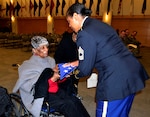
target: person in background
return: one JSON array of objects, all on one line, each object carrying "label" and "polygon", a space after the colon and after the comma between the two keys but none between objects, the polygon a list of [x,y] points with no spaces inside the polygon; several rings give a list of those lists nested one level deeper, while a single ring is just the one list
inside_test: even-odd
[{"label": "person in background", "polygon": [[92,68],[96,68],[98,72],[98,81],[96,91],[96,101],[97,105],[96,110],[96,117],[128,117],[132,104],[135,95],[138,91],[142,90],[145,86],[145,81],[149,79],[148,74],[138,60],[134,57],[132,53],[128,51],[128,50],[122,42],[115,30],[109,25],[96,19],[90,17],[91,13],[91,10],[87,9],[83,4],[79,3],[75,3],[69,7],[66,14],[66,18],[68,22],[69,26],[73,31],[77,33],[77,39],[76,41],[78,49],[79,56],[79,60],[67,64],[69,65],[76,66],[79,72],[75,76],[79,78],[90,75],[92,72]]},{"label": "person in background", "polygon": [[130,51],[132,52],[135,57],[139,58],[143,57],[140,55],[140,47],[141,43],[136,39],[137,31],[134,31],[130,34],[132,35],[127,35],[129,36],[125,37],[125,41],[124,42],[127,47],[129,50]]},{"label": "person in background", "polygon": [[[74,33],[70,32],[72,33],[66,31],[66,32],[63,33],[62,39],[59,44],[55,52],[54,57],[54,58],[56,62],[56,64],[61,63],[66,63],[78,60],[78,53],[77,46],[75,42],[76,42],[76,33],[72,32]],[[71,95],[73,94],[78,96],[78,85],[79,79],[77,79],[73,76],[75,75],[71,75],[66,81],[60,84],[60,87],[67,91],[68,94]]]},{"label": "person in background", "polygon": [[141,44],[136,38],[137,32],[138,31],[133,31],[129,37],[129,42],[127,43],[132,44],[134,44],[138,46],[139,48]]},{"label": "person in background", "polygon": [[124,32],[125,30],[125,37],[128,38],[130,34],[129,29],[125,29]]},{"label": "person in background", "polygon": [[20,95],[23,102],[26,107],[31,113],[33,116],[38,117],[40,116],[40,112],[44,103],[44,101],[48,102],[51,108],[56,109],[54,110],[60,112],[66,117],[89,117],[88,113],[81,102],[78,98],[74,96],[70,96],[58,86],[58,83],[64,82],[59,80],[60,77],[58,69],[55,63],[55,59],[49,56],[48,55],[48,47],[49,43],[48,43],[47,39],[41,36],[35,36],[31,38],[32,51],[33,55],[31,56],[29,60],[24,61],[19,68],[19,78],[13,90],[13,92],[17,92],[19,90]]},{"label": "person in background", "polygon": [[123,30],[121,30],[119,34],[120,39],[122,40],[125,45],[126,45],[126,39],[125,41],[126,37],[125,39],[126,34],[125,36],[125,31]]}]

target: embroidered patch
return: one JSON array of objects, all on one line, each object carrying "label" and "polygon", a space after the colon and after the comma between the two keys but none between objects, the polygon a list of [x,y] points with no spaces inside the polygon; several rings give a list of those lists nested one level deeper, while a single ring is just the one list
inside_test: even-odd
[{"label": "embroidered patch", "polygon": [[78,50],[79,56],[79,60],[84,60],[84,51],[81,47],[81,45]]}]

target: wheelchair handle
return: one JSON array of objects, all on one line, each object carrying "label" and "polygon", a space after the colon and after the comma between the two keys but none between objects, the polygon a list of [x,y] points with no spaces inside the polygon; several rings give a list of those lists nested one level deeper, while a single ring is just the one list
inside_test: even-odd
[{"label": "wheelchair handle", "polygon": [[19,64],[15,64],[17,63],[13,64],[12,63],[12,67],[19,67],[21,65]]}]

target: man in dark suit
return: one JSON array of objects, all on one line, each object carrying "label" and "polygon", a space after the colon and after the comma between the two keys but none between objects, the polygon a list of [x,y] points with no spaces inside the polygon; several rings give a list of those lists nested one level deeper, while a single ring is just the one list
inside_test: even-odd
[{"label": "man in dark suit", "polygon": [[66,17],[70,28],[77,33],[77,40],[76,42],[78,47],[79,57],[79,61],[75,61],[69,64],[76,66],[79,72],[75,77],[81,77],[90,75],[92,73],[92,69],[95,68],[98,70],[98,80],[96,92],[96,101],[97,105],[96,112],[96,117],[128,117],[131,106],[135,95],[138,91],[142,90],[145,86],[145,81],[149,78],[145,70],[138,60],[134,57],[132,53],[128,51],[128,50],[123,43],[114,29],[110,26],[98,20],[89,17],[91,13],[91,10],[87,9],[84,5],[79,3],[76,3],[69,7],[67,11]]}]

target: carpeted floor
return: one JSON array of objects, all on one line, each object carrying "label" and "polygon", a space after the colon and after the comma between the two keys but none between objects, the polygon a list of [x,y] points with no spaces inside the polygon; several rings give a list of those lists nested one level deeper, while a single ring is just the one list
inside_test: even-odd
[{"label": "carpeted floor", "polygon": [[[17,68],[13,67],[12,68],[12,64],[17,63],[21,64],[24,60],[28,59],[31,55],[31,52],[25,52],[20,49],[21,48],[15,49],[8,49],[1,47],[0,50],[0,55],[1,53],[0,60],[0,86],[6,87],[7,88],[9,92],[11,92],[13,87],[14,87],[15,83],[18,78]],[[146,83],[146,88],[144,89],[136,95],[130,114],[130,117],[149,117],[150,115],[150,81],[149,79]],[[82,101],[91,116],[91,117],[95,117],[95,110],[96,106],[95,101],[95,88],[87,89],[86,86],[86,78],[82,78],[84,79],[80,79],[79,86],[79,92],[80,96],[84,99]],[[146,47],[142,47],[141,49],[141,53],[142,57],[143,58],[139,59],[146,69],[150,76],[150,59],[149,61],[150,55],[150,48]]]}]

